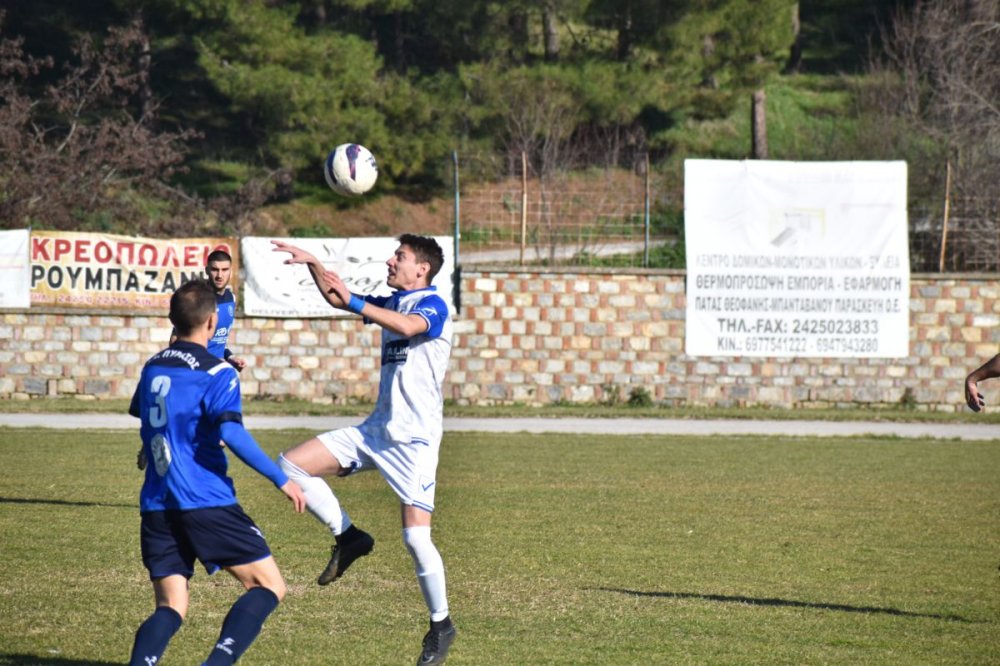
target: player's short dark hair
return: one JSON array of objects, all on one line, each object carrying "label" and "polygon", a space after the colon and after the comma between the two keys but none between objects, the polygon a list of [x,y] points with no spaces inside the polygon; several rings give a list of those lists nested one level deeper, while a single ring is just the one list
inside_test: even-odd
[{"label": "player's short dark hair", "polygon": [[230,254],[224,250],[220,249],[216,249],[209,254],[206,259],[206,267],[209,263],[222,261],[232,263],[232,258]]},{"label": "player's short dark hair", "polygon": [[179,336],[185,336],[189,335],[200,326],[204,325],[216,310],[217,306],[216,294],[214,289],[208,281],[203,279],[196,279],[187,282],[177,289],[171,297],[170,302],[169,318],[174,327],[175,334]]},{"label": "player's short dark hair", "polygon": [[432,282],[444,263],[444,255],[442,249],[434,238],[406,233],[399,236],[397,240],[401,245],[405,245],[413,251],[418,262],[426,262],[431,266],[428,275],[428,285]]}]

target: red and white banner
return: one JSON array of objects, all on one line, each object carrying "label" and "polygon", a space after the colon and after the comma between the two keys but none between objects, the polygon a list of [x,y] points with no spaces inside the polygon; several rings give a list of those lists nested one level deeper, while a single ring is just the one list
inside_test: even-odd
[{"label": "red and white banner", "polygon": [[[87,309],[156,310],[167,313],[171,294],[184,282],[205,276],[206,257],[214,250],[223,249],[233,257],[233,278],[235,282],[239,265],[238,244],[234,238],[152,239],[106,234],[52,231],[32,231],[30,241],[31,305],[36,306],[52,306]],[[235,293],[239,286],[231,284]]]}]

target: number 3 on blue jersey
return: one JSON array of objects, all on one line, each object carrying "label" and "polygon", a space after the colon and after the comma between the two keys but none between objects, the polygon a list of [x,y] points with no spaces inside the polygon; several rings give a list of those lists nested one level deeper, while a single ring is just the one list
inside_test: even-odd
[{"label": "number 3 on blue jersey", "polygon": [[[165,426],[167,422],[166,396],[171,388],[171,381],[169,375],[157,375],[151,382],[150,387],[153,394],[153,404],[149,409],[149,422],[151,426],[157,428]],[[166,474],[171,462],[171,455],[169,443],[163,433],[157,433],[150,442],[151,455],[157,474],[162,477]]]}]

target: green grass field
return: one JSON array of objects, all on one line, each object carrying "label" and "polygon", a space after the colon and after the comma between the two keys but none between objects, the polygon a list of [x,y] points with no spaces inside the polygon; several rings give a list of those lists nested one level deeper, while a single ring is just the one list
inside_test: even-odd
[{"label": "green grass field", "polygon": [[[450,603],[460,631],[449,664],[994,664],[1000,661],[1000,442],[974,442],[886,439],[622,437],[459,434],[444,438],[434,535],[448,570]],[[133,465],[138,436],[134,432],[0,429],[0,664],[57,666],[125,663],[135,628],[152,610],[152,596],[139,556],[136,498],[141,478]],[[231,465],[243,505],[266,532],[291,593],[240,663],[252,666],[287,664],[413,664],[426,623],[425,610],[401,539],[395,498],[375,473],[334,482],[338,495],[356,522],[377,537],[376,549],[341,580],[323,589],[313,583],[328,555],[329,538],[310,515],[296,516],[279,492],[235,460]],[[163,664],[198,664],[214,641],[222,618],[240,590],[225,573],[210,578],[200,571],[192,581],[192,602],[187,621],[166,652]],[[273,454],[313,433],[260,432],[261,444]]]}]

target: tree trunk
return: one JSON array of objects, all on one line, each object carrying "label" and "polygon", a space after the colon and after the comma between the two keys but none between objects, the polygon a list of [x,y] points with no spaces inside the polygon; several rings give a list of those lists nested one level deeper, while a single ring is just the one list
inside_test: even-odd
[{"label": "tree trunk", "polygon": [[397,68],[399,72],[405,72],[407,67],[403,18],[402,12],[398,11],[393,13],[393,32],[395,57],[397,64]]},{"label": "tree trunk", "polygon": [[714,37],[709,34],[703,35],[701,53],[706,65],[706,74],[700,85],[707,88],[713,89],[718,89],[719,85],[717,79],[713,74],[707,73],[707,63],[714,54],[716,45]]},{"label": "tree trunk", "polygon": [[800,3],[796,2],[792,8],[792,17],[793,39],[790,49],[789,59],[786,64],[785,73],[796,73],[800,70],[802,55],[801,33],[800,10]]},{"label": "tree trunk", "polygon": [[543,10],[543,22],[544,42],[545,60],[548,62],[556,62],[559,58],[560,52],[559,38],[557,25],[555,8],[552,3],[545,3]]},{"label": "tree trunk", "polygon": [[512,61],[519,63],[524,62],[528,48],[529,38],[529,30],[528,17],[525,12],[516,8],[511,11],[508,20],[508,25],[510,30],[511,40],[511,46],[509,55]]},{"label": "tree trunk", "polygon": [[150,80],[151,70],[151,46],[148,34],[145,29],[142,11],[138,10],[135,16],[135,22],[141,32],[140,45],[140,52],[137,65],[140,83],[139,93],[140,107],[140,124],[147,126],[151,124],[155,110],[154,105],[154,96]]},{"label": "tree trunk", "polygon": [[752,159],[768,159],[768,148],[766,122],[766,97],[764,89],[759,89],[753,93],[752,100],[752,115],[751,119],[752,143]]},{"label": "tree trunk", "polygon": [[620,4],[618,18],[618,25],[617,46],[616,53],[617,59],[621,62],[627,61],[631,51],[632,45],[632,14],[631,10],[632,6],[631,0],[626,0]]}]

